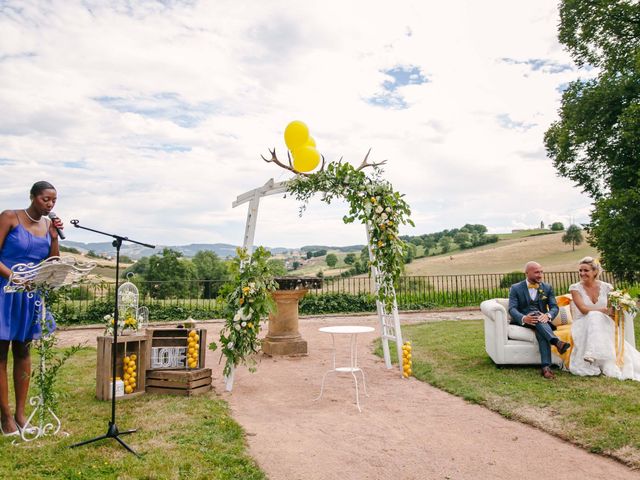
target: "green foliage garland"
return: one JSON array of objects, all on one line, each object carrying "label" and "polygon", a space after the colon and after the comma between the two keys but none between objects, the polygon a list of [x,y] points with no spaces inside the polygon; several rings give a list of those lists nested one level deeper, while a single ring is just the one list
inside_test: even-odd
[{"label": "green foliage garland", "polygon": [[[73,346],[64,350],[61,354],[55,354],[55,346],[57,342],[57,338],[50,322],[47,318],[42,316],[42,306],[40,306],[40,311],[36,320],[40,324],[41,330],[41,335],[39,339],[32,340],[35,350],[40,358],[38,365],[34,370],[32,374],[36,388],[41,397],[42,403],[38,413],[38,419],[41,426],[45,424],[48,410],[55,411],[58,401],[58,393],[55,388],[55,386],[60,368],[65,364],[68,359],[84,347],[80,345]],[[42,296],[48,303],[54,303],[57,299],[57,295],[51,291],[43,291]]]},{"label": "green foliage garland", "polygon": [[305,204],[300,208],[303,213],[309,199],[316,193],[321,193],[321,200],[329,204],[336,198],[342,198],[350,203],[349,214],[343,217],[344,223],[351,223],[358,220],[369,227],[369,246],[373,255],[372,263],[379,273],[378,282],[380,286],[377,297],[384,305],[387,312],[392,310],[395,297],[394,288],[403,270],[406,245],[399,237],[398,229],[401,224],[414,225],[410,218],[411,212],[409,206],[401,194],[393,190],[392,185],[381,177],[382,169],[374,163],[372,176],[368,176],[360,169],[356,169],[350,163],[330,162],[324,170],[305,176],[298,175],[288,183],[288,192]]},{"label": "green foliage garland", "polygon": [[[241,364],[248,365],[251,372],[255,371],[255,362],[251,357],[260,350],[260,342],[258,338],[261,328],[261,322],[276,308],[271,293],[276,290],[277,286],[272,274],[272,267],[269,261],[270,253],[262,247],[258,247],[250,257],[245,249],[237,249],[237,254],[232,263],[231,268],[234,278],[230,292],[227,296],[224,314],[226,321],[220,335],[222,354],[227,358],[223,373],[226,377],[231,373],[231,369]],[[210,350],[215,350],[217,346],[215,342],[209,345]]]}]

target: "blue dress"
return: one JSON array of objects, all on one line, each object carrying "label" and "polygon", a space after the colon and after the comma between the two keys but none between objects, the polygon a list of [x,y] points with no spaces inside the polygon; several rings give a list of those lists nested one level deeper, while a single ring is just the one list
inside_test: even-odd
[{"label": "blue dress", "polygon": [[[40,311],[35,304],[39,298],[37,294],[29,298],[26,292],[5,293],[4,288],[8,281],[5,277],[0,277],[0,340],[13,340],[24,342],[40,337],[41,329],[37,317]],[[0,262],[10,269],[17,263],[29,263],[38,264],[49,256],[51,241],[49,233],[42,237],[34,235],[24,228],[22,224],[19,224],[9,232],[0,251]],[[55,329],[51,316],[47,315],[50,325],[50,330]]]}]

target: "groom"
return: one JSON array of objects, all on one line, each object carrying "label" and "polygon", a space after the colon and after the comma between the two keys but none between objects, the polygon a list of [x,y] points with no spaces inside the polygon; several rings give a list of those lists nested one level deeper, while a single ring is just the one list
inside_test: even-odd
[{"label": "groom", "polygon": [[542,376],[546,379],[556,378],[550,368],[551,362],[551,345],[555,345],[561,354],[565,353],[570,347],[569,343],[561,341],[552,331],[556,329],[550,321],[558,314],[559,310],[552,287],[542,282],[543,274],[543,269],[538,263],[530,261],[525,266],[524,271],[527,279],[511,286],[509,294],[509,313],[512,319],[512,323],[535,330],[541,356]]}]

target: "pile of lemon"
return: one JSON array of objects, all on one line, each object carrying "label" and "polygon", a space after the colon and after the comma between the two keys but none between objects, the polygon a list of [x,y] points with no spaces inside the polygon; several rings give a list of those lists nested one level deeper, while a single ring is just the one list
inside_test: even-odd
[{"label": "pile of lemon", "polygon": [[403,344],[402,348],[403,352],[403,378],[407,378],[412,375],[412,356],[411,352],[412,350],[411,343],[408,341]]},{"label": "pile of lemon", "polygon": [[123,378],[124,384],[125,394],[129,394],[134,392],[136,387],[137,382],[136,378],[137,374],[136,370],[137,368],[136,364],[137,356],[136,354],[132,354],[124,357],[123,364]]},{"label": "pile of lemon", "polygon": [[198,364],[199,352],[199,340],[200,338],[197,332],[198,331],[194,329],[189,332],[188,337],[187,362],[189,368],[197,368]]}]

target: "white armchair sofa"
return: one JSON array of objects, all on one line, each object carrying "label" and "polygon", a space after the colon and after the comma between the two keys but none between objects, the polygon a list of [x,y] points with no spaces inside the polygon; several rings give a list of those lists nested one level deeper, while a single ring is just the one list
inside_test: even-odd
[{"label": "white armchair sofa", "polygon": [[[484,318],[485,350],[496,365],[520,365],[527,364],[540,365],[540,356],[537,339],[533,330],[510,323],[511,318],[508,312],[508,298],[497,298],[481,302],[481,308]],[[635,338],[633,316],[626,314],[625,319],[625,340],[635,347]],[[557,365],[562,365],[562,360],[552,352],[552,362]]]}]

